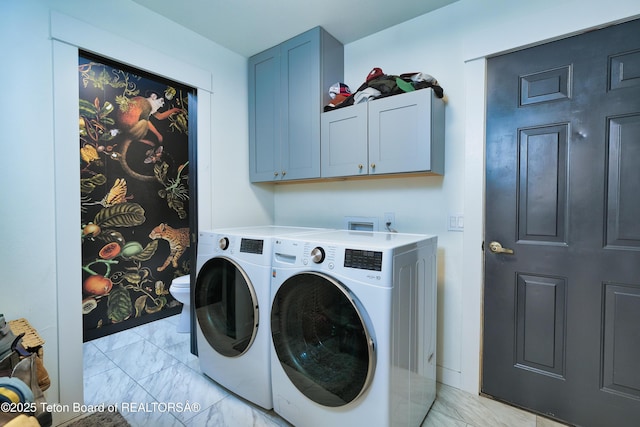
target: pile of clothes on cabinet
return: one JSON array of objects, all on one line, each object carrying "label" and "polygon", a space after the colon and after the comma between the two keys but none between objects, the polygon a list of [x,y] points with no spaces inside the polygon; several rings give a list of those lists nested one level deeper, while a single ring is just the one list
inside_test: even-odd
[{"label": "pile of clothes on cabinet", "polygon": [[325,112],[375,99],[399,94],[409,92],[420,89],[431,88],[439,99],[444,96],[444,92],[442,88],[434,77],[428,74],[420,72],[414,72],[397,75],[389,75],[384,73],[381,68],[376,67],[367,75],[366,80],[353,94],[347,85],[339,82],[333,85],[329,89],[329,94],[332,100],[329,104],[324,107]]}]

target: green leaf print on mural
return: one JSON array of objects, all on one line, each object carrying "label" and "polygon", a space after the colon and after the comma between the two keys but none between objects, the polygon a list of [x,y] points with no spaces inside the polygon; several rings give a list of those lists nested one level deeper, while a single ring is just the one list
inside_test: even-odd
[{"label": "green leaf print on mural", "polygon": [[127,257],[124,256],[122,257],[128,260],[139,261],[141,262],[150,260],[156,252],[158,247],[158,240],[154,240],[149,243],[139,252],[134,255]]},{"label": "green leaf print on mural", "polygon": [[148,297],[148,295],[142,295],[136,299],[135,306],[135,317],[140,317],[143,313],[143,309],[144,311],[146,301]]},{"label": "green leaf print on mural", "polygon": [[123,321],[129,318],[132,313],[132,301],[129,293],[123,286],[114,286],[108,296],[107,305],[107,315],[110,320],[115,323]]},{"label": "green leaf print on mural", "polygon": [[93,222],[103,228],[110,227],[132,227],[140,225],[145,222],[145,211],[138,203],[121,203],[103,209],[96,215]]},{"label": "green leaf print on mural", "polygon": [[181,176],[182,171],[185,169],[189,162],[183,163],[185,164],[180,165],[177,171],[177,175],[175,179],[166,179],[166,174],[162,174],[167,170],[155,167],[156,175],[162,182],[166,188],[158,190],[158,194],[161,198],[165,198],[169,207],[177,213],[180,219],[185,219],[187,214],[183,200],[189,200],[188,180],[188,176]]},{"label": "green leaf print on mural", "polygon": [[89,178],[85,178],[80,180],[81,188],[81,193],[87,194],[92,192],[98,186],[104,185],[107,181],[105,176],[102,174],[97,174]]}]

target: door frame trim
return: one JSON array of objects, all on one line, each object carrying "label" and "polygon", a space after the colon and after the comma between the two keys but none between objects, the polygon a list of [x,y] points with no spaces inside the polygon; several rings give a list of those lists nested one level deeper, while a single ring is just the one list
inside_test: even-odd
[{"label": "door frame trim", "polygon": [[[210,160],[212,81],[210,73],[172,57],[163,55],[144,46],[61,13],[52,10],[50,14],[51,20],[53,101],[55,112],[53,124],[54,140],[54,174],[56,253],[65,255],[56,257],[56,297],[57,315],[55,327],[58,340],[47,342],[54,369],[50,369],[52,385],[49,393],[52,401],[70,405],[75,402],[83,402],[83,374],[76,368],[82,365],[83,351],[81,299],[81,255],[77,231],[80,224],[80,193],[67,190],[78,186],[78,175],[69,172],[77,169],[77,145],[68,142],[78,140],[78,72],[69,74],[69,70],[77,70],[79,50],[85,50],[125,64],[130,64],[158,75],[182,82],[197,89],[198,112],[201,116],[197,123],[198,178],[211,183]],[[67,421],[74,413],[58,413],[53,416],[56,424]],[[170,73],[159,71],[166,70],[167,61],[172,64]],[[210,217],[209,212],[200,211],[200,217]],[[208,202],[211,197],[205,194],[203,199]],[[75,210],[68,208],[75,205]]]},{"label": "door frame trim", "polygon": [[477,355],[477,358],[461,358],[461,375],[458,387],[476,394],[480,391],[481,377],[483,298],[484,276],[482,244],[484,237],[485,175],[485,152],[486,56],[465,62],[464,73],[466,91],[465,114],[465,142],[464,157],[465,161],[464,204],[466,212],[474,212],[473,216],[465,213],[465,225],[463,233],[463,246],[462,255],[465,267],[462,273],[462,283],[471,284],[463,294],[461,305],[462,321],[461,354]]}]

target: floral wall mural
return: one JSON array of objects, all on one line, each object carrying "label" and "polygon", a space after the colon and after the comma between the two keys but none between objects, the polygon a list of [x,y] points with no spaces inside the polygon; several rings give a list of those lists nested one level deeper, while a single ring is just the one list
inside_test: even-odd
[{"label": "floral wall mural", "polygon": [[189,121],[188,98],[194,89],[86,54],[80,54],[79,61],[80,98],[79,102],[81,219],[84,341],[93,339],[180,312],[181,306],[169,293],[170,282],[177,276],[189,274],[192,263],[190,258],[189,177]]}]

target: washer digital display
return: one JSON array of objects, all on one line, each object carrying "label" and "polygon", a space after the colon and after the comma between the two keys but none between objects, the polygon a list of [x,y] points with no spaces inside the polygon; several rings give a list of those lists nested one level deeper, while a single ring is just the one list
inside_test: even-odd
[{"label": "washer digital display", "polygon": [[345,256],[344,267],[376,271],[381,271],[382,267],[382,252],[350,249],[345,249]]},{"label": "washer digital display", "polygon": [[240,252],[245,253],[249,253],[262,255],[263,251],[264,241],[260,239],[252,239],[242,238],[241,241]]}]

